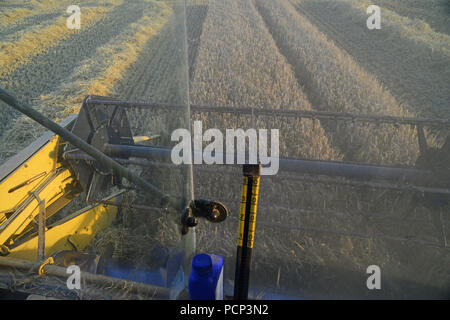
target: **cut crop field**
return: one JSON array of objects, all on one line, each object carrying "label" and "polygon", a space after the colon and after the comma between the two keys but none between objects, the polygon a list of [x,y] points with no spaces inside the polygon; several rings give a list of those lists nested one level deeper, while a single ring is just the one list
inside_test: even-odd
[{"label": "cut crop field", "polygon": [[[381,30],[369,30],[366,26],[367,15],[365,11],[369,5],[368,1],[339,0],[335,1],[321,0],[317,1],[301,0],[291,0],[294,7],[340,48],[350,54],[365,69],[372,74],[392,93],[403,108],[414,114],[425,117],[449,117],[450,91],[448,85],[450,81],[450,37],[447,33],[434,30],[429,26],[425,20],[402,15],[390,10],[394,7],[406,7],[405,2],[389,1],[390,5],[385,7],[381,1]],[[442,11],[429,9],[427,12],[437,18]]]},{"label": "cut crop field", "polygon": [[[0,2],[0,86],[57,122],[78,111],[85,96],[91,94],[126,100],[198,105],[340,112],[405,117],[450,118],[450,41],[444,1],[432,0],[434,7],[427,9],[424,0],[373,1],[382,7],[382,30],[369,31],[366,26],[368,1],[353,0],[186,0],[186,21],[183,20],[183,1],[133,0],[78,1],[82,14],[81,30],[68,30],[65,25],[67,1],[46,0],[17,3],[8,0]],[[351,186],[313,181],[293,174],[281,173],[272,177],[262,176],[250,289],[255,298],[268,298],[267,293],[312,298],[409,298],[440,297],[449,293],[450,283],[448,240],[450,229],[450,209],[448,204],[427,206],[419,193]],[[171,132],[196,120],[202,120],[203,129],[263,128],[280,130],[280,156],[395,166],[415,167],[419,154],[416,127],[297,118],[220,113],[188,114],[159,110],[126,110],[135,135],[160,135],[154,144],[171,146]],[[212,224],[202,221],[196,229],[197,252],[222,254],[225,258],[225,286],[228,290],[233,285],[241,186],[241,167],[225,168],[200,165],[194,167],[194,198],[222,201],[231,211],[225,223]],[[137,265],[146,261],[151,247],[157,245],[179,245],[181,238],[177,224],[179,214],[123,209],[118,222],[97,236],[89,250],[99,254],[107,242],[114,242],[114,256],[133,260]],[[0,102],[0,164],[44,133],[45,129]],[[180,168],[152,167],[139,171],[141,176],[166,191],[181,197],[187,188]],[[367,266],[380,265],[383,274],[382,293],[366,290]],[[450,132],[425,130],[430,147],[441,147]],[[153,206],[159,204],[141,192],[133,191],[123,201]],[[433,170],[435,164],[430,162],[427,168]],[[74,209],[78,202],[65,209]]]},{"label": "cut crop field", "polygon": [[[170,13],[170,8],[152,1],[132,1],[125,4],[119,0],[108,6],[89,6],[84,9],[82,5],[82,27],[79,31],[66,29],[64,15],[55,20],[54,24],[41,28],[37,26],[26,33],[16,41],[0,43],[0,75],[0,85],[24,101],[31,104],[53,119],[59,121],[69,114],[77,112],[85,95],[89,94],[110,95],[116,82],[121,79],[128,67],[133,64],[150,38],[156,35],[165,23]],[[2,105],[0,113],[2,120],[0,127],[0,136],[4,142],[0,147],[0,159],[5,158],[15,153],[41,133],[43,128],[32,126],[30,120]]]},{"label": "cut crop field", "polygon": [[395,12],[402,16],[423,21],[436,31],[450,35],[450,3],[446,0],[399,0],[395,1],[387,0],[374,0],[372,3]]},{"label": "cut crop field", "polygon": [[[252,285],[255,296],[264,297],[264,292],[289,292],[295,296],[338,297],[374,297],[360,283],[365,283],[365,268],[376,261],[388,275],[384,297],[417,297],[448,288],[449,273],[424,262],[450,258],[446,250],[431,248],[423,243],[442,243],[442,229],[448,233],[448,225],[442,226],[442,219],[448,219],[448,209],[429,209],[415,203],[416,195],[301,182],[284,175],[272,178],[262,177],[253,264]],[[197,55],[191,80],[191,101],[195,104],[303,109],[403,116],[427,115],[425,111],[411,108],[353,56],[351,51],[337,45],[330,36],[302,14],[294,2],[274,0],[235,1],[210,1],[207,15],[203,23],[203,32],[198,42]],[[418,156],[417,134],[410,127],[343,125],[322,121],[317,131],[311,131],[312,125],[303,119],[303,125],[291,119],[224,114],[218,117],[199,115],[194,119],[201,120],[209,128],[281,128],[280,155],[322,159],[330,159],[413,166]],[[195,167],[195,196],[223,201],[231,209],[231,217],[223,226],[203,225],[197,230],[198,250],[204,252],[217,252],[227,257],[225,278],[232,286],[240,194],[239,170],[230,169],[227,173]],[[413,252],[418,253],[416,264],[409,261]],[[325,151],[318,142],[326,141]],[[429,271],[417,275],[424,268]],[[441,106],[446,103],[436,98]],[[419,242],[408,241],[412,237]]]}]

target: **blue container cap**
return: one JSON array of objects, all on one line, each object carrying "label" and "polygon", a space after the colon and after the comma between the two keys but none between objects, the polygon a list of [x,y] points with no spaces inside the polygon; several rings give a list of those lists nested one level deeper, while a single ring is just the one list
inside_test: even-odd
[{"label": "blue container cap", "polygon": [[200,274],[204,274],[208,273],[212,271],[212,260],[209,254],[199,254],[194,257],[194,258],[192,262],[192,268],[197,272]]}]

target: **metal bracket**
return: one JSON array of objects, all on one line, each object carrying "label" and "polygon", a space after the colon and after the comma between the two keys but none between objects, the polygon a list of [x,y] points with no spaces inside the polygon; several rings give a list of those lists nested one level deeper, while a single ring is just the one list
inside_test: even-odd
[{"label": "metal bracket", "polygon": [[43,261],[45,257],[45,239],[46,217],[46,213],[45,200],[41,200],[39,196],[37,191],[36,191],[31,194],[36,198],[36,199],[39,205],[38,224],[38,261]]},{"label": "metal bracket", "polygon": [[50,257],[44,261],[40,266],[38,270],[38,274],[41,275],[42,275],[46,272],[44,272],[44,267],[47,265],[54,264],[54,260],[53,257]]},{"label": "metal bracket", "polygon": [[189,229],[198,225],[198,218],[204,218],[210,222],[214,223],[218,223],[223,221],[227,218],[228,214],[228,209],[223,203],[206,200],[197,199],[190,202],[189,206],[184,209],[181,216],[182,234],[184,235],[188,233]]}]

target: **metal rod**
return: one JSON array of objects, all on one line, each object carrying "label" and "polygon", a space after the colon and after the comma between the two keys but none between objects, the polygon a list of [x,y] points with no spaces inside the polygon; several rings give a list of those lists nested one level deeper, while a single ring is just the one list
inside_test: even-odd
[{"label": "metal rod", "polygon": [[[82,284],[85,281],[91,284],[99,284],[103,286],[116,286],[122,288],[132,288],[132,291],[137,291],[148,294],[154,299],[170,299],[170,289],[122,279],[80,271]],[[37,273],[41,265],[40,263],[34,263],[29,261],[6,257],[0,257],[0,266],[15,268],[17,269],[35,272]],[[68,274],[66,268],[54,265],[48,264],[43,267],[43,273],[66,279],[71,274]]]},{"label": "metal rod", "polygon": [[[385,189],[398,190],[410,192],[430,193],[450,195],[450,189],[446,188],[421,186],[405,183],[401,183],[403,179],[399,179],[395,184],[379,182],[359,180],[352,180],[347,177],[343,180],[339,178],[331,178],[308,176],[298,176],[289,174],[289,175],[282,174],[282,175],[269,176],[270,178],[292,180],[297,180],[305,182],[328,184],[349,185],[377,189]],[[161,163],[140,159],[131,159],[111,158],[114,160],[123,165],[136,165],[146,167],[162,167],[174,169],[181,169],[183,165],[176,165],[172,163]],[[67,152],[63,154],[63,159],[94,161],[96,160],[92,157],[80,152]],[[217,167],[213,168],[205,168],[203,165],[195,169],[202,172],[209,172],[213,173],[222,172],[227,174],[240,175],[240,173],[236,171],[218,171]],[[413,173],[419,173],[425,176],[429,176],[433,173],[421,170],[397,168],[400,170],[414,170]],[[299,173],[292,169],[291,173]],[[302,174],[309,174],[309,172],[302,172]],[[427,180],[431,180],[431,177],[427,177]],[[280,162],[284,162],[282,158]],[[224,169],[223,165],[220,169]],[[351,166],[353,164],[347,164]],[[308,171],[307,169],[302,171]]]},{"label": "metal rod", "polygon": [[171,197],[153,185],[133,173],[106,155],[84,141],[80,138],[46,117],[31,107],[24,103],[19,101],[6,91],[0,88],[0,99],[12,107],[59,135],[64,139],[85,152],[109,168],[114,170],[121,176],[133,183],[139,186],[146,191],[160,197],[165,204],[169,204],[171,201]]},{"label": "metal rod", "polygon": [[[269,109],[261,107],[246,107],[214,106],[190,105],[191,112],[202,113],[208,112],[223,113],[245,114],[257,116],[278,116],[324,120],[336,119],[344,121],[356,121],[374,123],[386,123],[408,125],[425,125],[450,127],[450,119],[446,118],[422,118],[402,117],[383,115],[361,114],[357,114],[346,112],[332,112],[322,111],[300,110],[291,110]],[[144,102],[138,101],[134,102],[126,101],[116,101],[109,99],[102,100],[101,98],[91,98],[88,103],[95,104],[112,105],[130,108],[159,109],[182,109],[186,106],[163,103],[153,102]]]},{"label": "metal rod", "polygon": [[[280,173],[284,172],[305,174],[309,176],[275,175],[270,178],[275,178],[291,180],[299,180],[307,182],[331,184],[352,185],[356,186],[383,189],[401,190],[411,192],[416,192],[442,194],[450,194],[450,189],[446,188],[425,186],[420,184],[431,184],[435,181],[435,177],[431,171],[412,169],[357,164],[340,162],[313,160],[295,159],[280,158]],[[129,156],[144,155],[155,160],[169,161],[170,149],[151,147],[131,147],[120,145],[109,145],[109,149],[114,154],[125,156]],[[116,161],[125,165],[132,164],[147,167],[166,167],[177,168],[178,166],[171,163],[159,163],[141,159],[130,159],[112,158]],[[77,152],[67,152],[62,155],[66,159],[94,161],[95,159],[83,153]],[[345,180],[321,177],[314,177],[311,175],[323,175],[335,177],[343,177],[347,179]],[[207,172],[217,172],[217,168],[212,169],[200,167],[196,170]],[[394,182],[393,184],[378,182],[375,180],[385,180]],[[232,174],[235,172],[228,172],[227,173]]]},{"label": "metal rod", "polygon": [[[285,158],[279,158],[279,165],[280,172],[292,172],[313,175],[340,176],[353,179],[369,181],[374,180],[382,180],[414,184],[429,184],[435,182],[436,176],[430,170],[425,170],[380,166],[331,161]],[[171,149],[158,147],[136,146],[105,144],[105,152],[111,155],[123,157],[139,157],[148,158],[153,160],[171,162]],[[226,152],[215,156],[222,158],[222,163],[226,163],[227,157]],[[237,155],[233,153],[232,158],[236,161]]]},{"label": "metal rod", "polygon": [[[185,165],[176,165],[172,163],[164,163],[151,161],[143,159],[125,159],[114,157],[112,157],[113,160],[123,165],[136,165],[144,167],[154,167],[177,168],[181,168]],[[62,157],[67,160],[77,160],[92,161],[96,159],[82,152],[64,152]]]},{"label": "metal rod", "polygon": [[313,160],[297,159],[281,158],[279,162],[280,164],[280,171],[293,172],[314,175],[340,176],[352,179],[363,180],[383,180],[407,183],[431,183],[435,178],[434,174],[430,171],[426,170],[411,169],[382,166],[369,165],[331,161]]},{"label": "metal rod", "polygon": [[34,193],[35,196],[39,204],[38,225],[38,261],[43,262],[45,258],[45,238],[46,218],[46,211],[45,200],[41,200],[37,194],[38,193]]}]

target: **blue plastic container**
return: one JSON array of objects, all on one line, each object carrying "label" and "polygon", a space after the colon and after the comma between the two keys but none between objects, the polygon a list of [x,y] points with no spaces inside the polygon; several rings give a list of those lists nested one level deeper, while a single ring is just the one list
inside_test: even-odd
[{"label": "blue plastic container", "polygon": [[223,300],[223,268],[224,260],[221,256],[209,254],[198,254],[193,259],[191,273],[189,279],[189,292],[191,300]]}]

